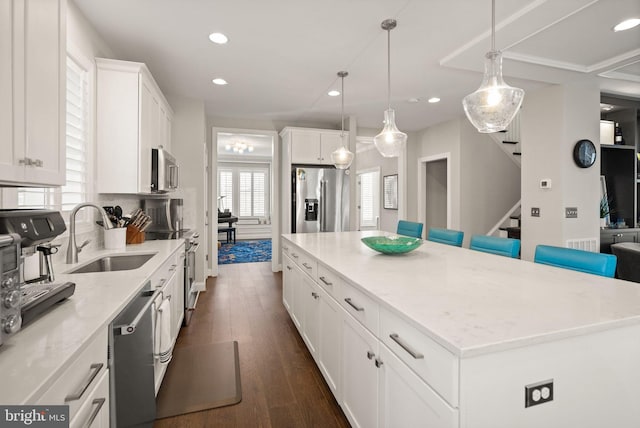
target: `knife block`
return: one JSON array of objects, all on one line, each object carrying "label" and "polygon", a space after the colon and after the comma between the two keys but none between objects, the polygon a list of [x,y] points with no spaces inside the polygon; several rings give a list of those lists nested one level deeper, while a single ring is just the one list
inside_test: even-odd
[{"label": "knife block", "polygon": [[145,242],[145,232],[140,230],[136,227],[128,224],[126,232],[126,244],[137,244]]}]

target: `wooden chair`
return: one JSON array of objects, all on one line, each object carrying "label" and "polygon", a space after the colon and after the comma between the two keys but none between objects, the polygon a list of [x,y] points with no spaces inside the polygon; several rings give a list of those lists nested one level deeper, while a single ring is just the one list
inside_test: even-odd
[{"label": "wooden chair", "polygon": [[537,245],[533,262],[548,265],[608,277],[613,277],[616,271],[617,259],[615,255],[596,253],[581,250],[543,245]]},{"label": "wooden chair", "polygon": [[519,239],[506,238],[482,235],[473,235],[470,244],[470,249],[512,258],[518,258],[521,244]]},{"label": "wooden chair", "polygon": [[455,246],[460,247],[462,246],[464,236],[464,232],[455,230],[436,228],[430,228],[428,233],[427,240],[434,242]]},{"label": "wooden chair", "polygon": [[417,238],[422,238],[423,224],[421,223],[412,222],[403,220],[399,220],[397,228],[397,234],[402,235],[409,236]]}]

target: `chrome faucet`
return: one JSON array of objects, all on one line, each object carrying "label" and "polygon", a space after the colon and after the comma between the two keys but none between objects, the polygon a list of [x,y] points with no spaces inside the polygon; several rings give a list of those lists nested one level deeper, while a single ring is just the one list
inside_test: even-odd
[{"label": "chrome faucet", "polygon": [[86,241],[79,247],[76,245],[75,232],[75,220],[77,212],[84,207],[90,206],[96,208],[102,216],[103,226],[105,230],[112,229],[113,227],[112,223],[104,209],[97,205],[92,203],[82,203],[74,207],[70,214],[69,231],[69,241],[67,250],[66,261],[67,264],[76,263],[78,262],[78,253],[81,252],[82,248],[90,242]]}]

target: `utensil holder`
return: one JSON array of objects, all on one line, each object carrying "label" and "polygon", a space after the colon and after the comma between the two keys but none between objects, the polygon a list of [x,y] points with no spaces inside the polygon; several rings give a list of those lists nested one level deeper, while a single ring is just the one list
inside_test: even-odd
[{"label": "utensil holder", "polygon": [[126,243],[126,230],[123,228],[111,228],[113,229],[104,230],[104,248],[111,250],[121,250],[125,249]]},{"label": "utensil holder", "polygon": [[141,230],[135,226],[129,225],[126,229],[126,244],[137,244],[145,242],[145,232]]}]

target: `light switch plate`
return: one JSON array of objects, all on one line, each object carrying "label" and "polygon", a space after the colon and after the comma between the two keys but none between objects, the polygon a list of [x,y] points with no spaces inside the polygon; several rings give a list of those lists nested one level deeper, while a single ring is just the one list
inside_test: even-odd
[{"label": "light switch plate", "polygon": [[565,217],[568,218],[578,218],[578,211],[577,207],[566,207],[565,210]]},{"label": "light switch plate", "polygon": [[532,207],[531,210],[531,216],[534,217],[540,217],[540,208],[534,207]]}]

